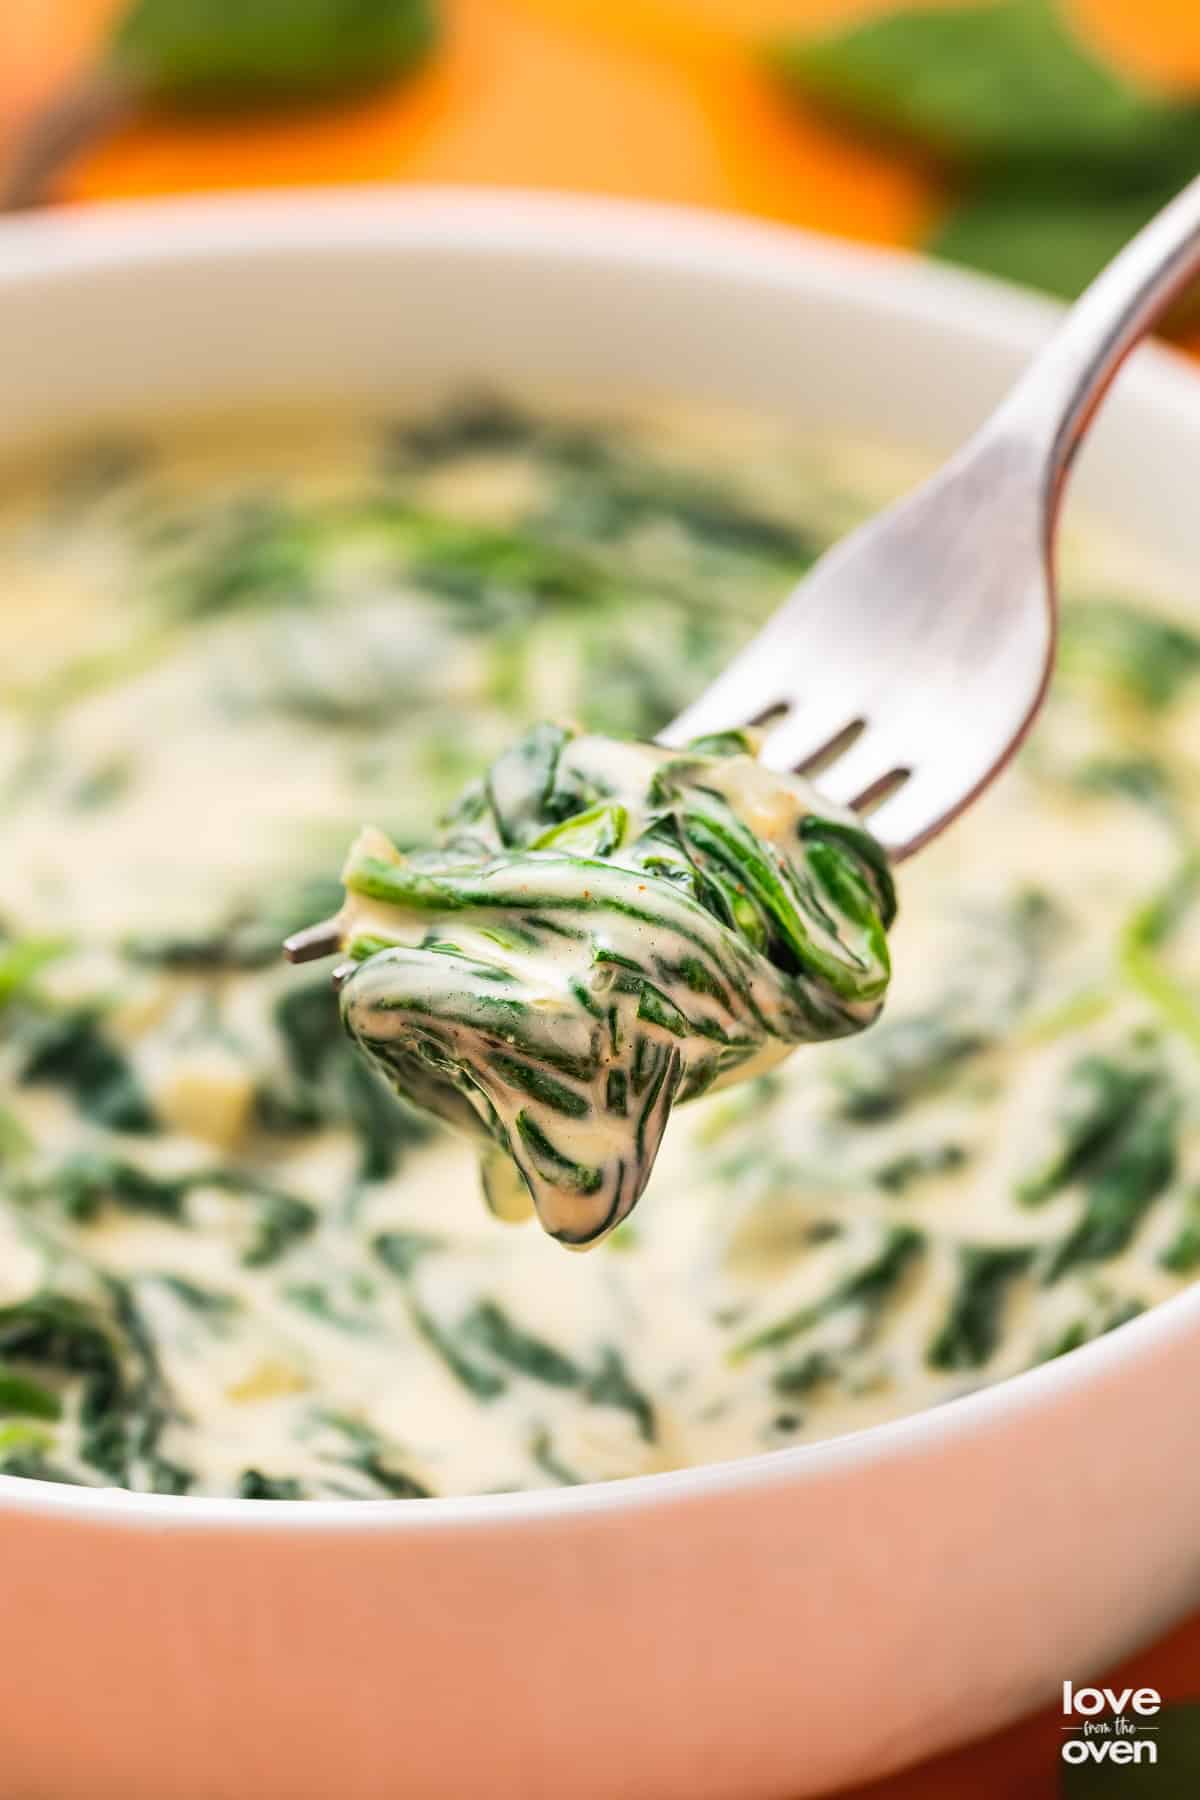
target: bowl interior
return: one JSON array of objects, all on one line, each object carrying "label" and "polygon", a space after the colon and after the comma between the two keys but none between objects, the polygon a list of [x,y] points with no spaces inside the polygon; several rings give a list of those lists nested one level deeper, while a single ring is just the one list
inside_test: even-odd
[{"label": "bowl interior", "polygon": [[[1054,323],[1053,305],[907,257],[834,245],[787,230],[693,213],[605,202],[416,189],[402,193],[311,195],[103,208],[81,216],[8,223],[0,249],[0,449],[87,423],[325,397],[368,406],[471,382],[669,397],[755,409],[815,431],[868,436],[943,455],[979,420]],[[1079,500],[1174,564],[1192,559],[1200,543],[1186,452],[1200,420],[1200,385],[1169,368],[1162,352],[1141,352],[1094,435],[1076,486]]]},{"label": "bowl interior", "polygon": [[[647,398],[665,396],[761,411],[810,432],[881,439],[937,456],[952,449],[993,404],[1055,321],[1052,305],[906,258],[834,246],[784,230],[663,209],[496,194],[417,193],[302,196],[103,209],[80,217],[12,222],[0,238],[0,451],[106,421],[231,411],[304,399],[373,408],[473,383]],[[1194,566],[1200,550],[1191,448],[1200,435],[1200,384],[1182,360],[1147,350],[1120,386],[1082,462],[1073,501],[1136,542],[1165,573]],[[813,1448],[836,1459],[859,1453],[846,1443]],[[814,1451],[773,1452],[776,1470]],[[1035,1376],[1044,1388],[1073,1376],[1050,1369]],[[1109,1358],[1113,1346],[1097,1346],[1084,1357]],[[1200,1296],[1181,1295],[1171,1308],[1189,1308]]]}]

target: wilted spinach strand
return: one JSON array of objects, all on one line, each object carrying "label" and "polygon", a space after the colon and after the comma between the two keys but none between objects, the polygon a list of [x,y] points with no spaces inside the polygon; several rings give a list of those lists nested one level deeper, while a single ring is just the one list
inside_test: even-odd
[{"label": "wilted spinach strand", "polygon": [[15,1023],[23,1053],[16,1078],[26,1084],[51,1084],[67,1091],[83,1113],[98,1124],[123,1132],[147,1132],[156,1128],[153,1112],[138,1080],[126,1059],[107,1037],[99,1011],[86,1007],[61,1010],[45,1009]]},{"label": "wilted spinach strand", "polygon": [[737,732],[675,752],[541,725],[530,731],[463,797],[439,851],[403,858],[377,831],[362,834],[344,870],[347,898],[335,929],[355,967],[341,987],[341,1014],[352,1037],[402,1096],[483,1141],[485,1194],[497,1214],[520,1217],[533,1206],[548,1233],[573,1247],[595,1243],[630,1213],[649,1177],[672,1106],[777,1061],[796,1044],[858,1032],[878,1015],[890,972],[885,934],[896,908],[885,856],[852,817],[833,813],[797,778],[770,774],[755,760],[753,738]]},{"label": "wilted spinach strand", "polygon": [[1047,1160],[1020,1183],[1017,1196],[1027,1205],[1038,1206],[1065,1189],[1079,1188],[1082,1208],[1074,1228],[1051,1248],[1042,1266],[1042,1280],[1051,1284],[1076,1265],[1114,1257],[1128,1245],[1150,1206],[1166,1191],[1176,1172],[1181,1107],[1170,1071],[1150,1052],[1134,1050],[1124,1061],[1089,1054],[1068,1070],[1058,1116],[1058,1142]]},{"label": "wilted spinach strand", "polygon": [[1131,1295],[1129,1298],[1101,1300],[1089,1313],[1074,1320],[1060,1332],[1040,1346],[1035,1360],[1040,1363],[1056,1359],[1140,1316],[1145,1310],[1144,1302]]},{"label": "wilted spinach strand", "polygon": [[829,1292],[749,1336],[735,1347],[732,1354],[736,1361],[761,1351],[777,1349],[843,1309],[853,1307],[861,1310],[868,1327],[897,1287],[907,1269],[923,1248],[923,1234],[908,1226],[896,1226],[886,1232],[877,1250],[856,1268],[839,1278]]},{"label": "wilted spinach strand", "polygon": [[1030,1267],[1034,1252],[1026,1246],[964,1245],[959,1254],[958,1288],[952,1298],[945,1321],[928,1348],[928,1361],[935,1367],[946,1369],[974,1368],[985,1364],[1002,1337],[1003,1309],[1011,1284]]}]

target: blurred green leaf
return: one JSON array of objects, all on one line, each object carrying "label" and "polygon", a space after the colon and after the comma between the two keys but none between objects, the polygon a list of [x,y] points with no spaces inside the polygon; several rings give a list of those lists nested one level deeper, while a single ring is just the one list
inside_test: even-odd
[{"label": "blurred green leaf", "polygon": [[788,38],[768,51],[771,65],[787,88],[863,129],[881,133],[946,165],[959,179],[959,193],[927,247],[944,259],[1066,297],[1074,297],[1132,235],[1200,168],[1200,104],[1148,92],[1110,67],[1070,29],[1069,14],[1054,0],[992,0],[992,4],[917,8],[868,19],[845,30],[807,39]]},{"label": "blurred green leaf", "polygon": [[237,107],[319,99],[386,81],[412,66],[430,48],[436,32],[431,0],[135,0],[118,21],[110,46],[109,59],[153,100],[192,107]]},{"label": "blurred green leaf", "polygon": [[1111,195],[1097,189],[1101,184],[1093,182],[1090,194],[1056,185],[1025,172],[983,178],[952,207],[925,247],[937,257],[1013,282],[1038,287],[1064,298],[1074,298],[1123,246],[1177,191],[1182,182],[1173,180],[1143,193]]},{"label": "blurred green leaf", "polygon": [[769,53],[782,78],[806,97],[827,105],[859,125],[899,135],[921,149],[968,162],[1052,158],[1118,158],[1162,152],[1174,137],[1173,107],[1141,91],[1109,69],[1071,35],[1052,0],[1001,0],[995,4],[957,8],[922,8],[890,13],[820,37],[784,40]]},{"label": "blurred green leaf", "polygon": [[326,101],[388,82],[414,67],[433,45],[437,34],[435,0],[132,0],[118,18],[95,64],[76,84],[52,99],[20,134],[0,179],[0,212],[41,204],[61,170],[84,148],[149,105],[222,112]]}]

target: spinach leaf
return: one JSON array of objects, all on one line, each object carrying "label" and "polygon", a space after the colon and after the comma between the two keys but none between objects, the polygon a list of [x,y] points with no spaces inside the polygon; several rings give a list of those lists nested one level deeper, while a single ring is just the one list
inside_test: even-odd
[{"label": "spinach leaf", "polygon": [[281,1290],[282,1298],[292,1305],[308,1313],[312,1317],[339,1330],[354,1334],[372,1331],[371,1321],[361,1313],[352,1312],[340,1304],[330,1287],[314,1282],[288,1284]]},{"label": "spinach leaf", "polygon": [[98,1010],[84,1006],[61,1012],[44,1011],[22,1034],[23,1054],[16,1079],[25,1084],[53,1084],[66,1090],[85,1117],[119,1132],[149,1132],[158,1125],[147,1099],[129,1063],[104,1035]]},{"label": "spinach leaf", "polygon": [[356,1461],[355,1466],[381,1489],[389,1498],[404,1499],[432,1498],[431,1490],[402,1469],[393,1467],[382,1452],[370,1451],[362,1454]]},{"label": "spinach leaf", "polygon": [[1117,599],[1096,600],[1064,610],[1059,648],[1059,669],[1067,678],[1089,677],[1100,681],[1117,696],[1130,699],[1149,709],[1162,709],[1176,699],[1200,669],[1200,636],[1185,625]]},{"label": "spinach leaf", "polygon": [[973,1022],[955,1022],[938,1009],[929,1013],[915,1014],[884,1024],[836,1069],[836,1109],[846,1118],[863,1124],[890,1119],[915,1101],[932,1095],[953,1081],[965,1062],[987,1048],[989,1039]]},{"label": "spinach leaf", "polygon": [[46,1446],[33,1442],[11,1447],[0,1441],[0,1475],[46,1481],[61,1485],[91,1485],[79,1476],[51,1460],[46,1453]]},{"label": "spinach leaf", "polygon": [[283,1038],[288,1058],[294,1072],[301,1080],[311,1083],[319,1079],[331,1054],[341,1047],[340,1023],[328,982],[303,984],[286,993],[276,1005],[275,1022]]},{"label": "spinach leaf", "polygon": [[643,1440],[652,1443],[657,1440],[657,1420],[653,1402],[632,1379],[622,1356],[613,1346],[607,1346],[601,1351],[596,1368],[587,1378],[584,1388],[585,1397],[592,1404],[614,1407],[631,1415]]},{"label": "spinach leaf", "polygon": [[0,1416],[21,1415],[55,1422],[61,1417],[62,1407],[58,1394],[44,1384],[0,1364]]},{"label": "spinach leaf", "polygon": [[278,606],[312,599],[317,538],[313,524],[269,498],[239,500],[225,516],[220,530],[204,540],[193,563],[178,575],[171,596],[175,610],[184,618],[201,620],[252,607]]},{"label": "spinach leaf", "polygon": [[254,1468],[247,1468],[242,1473],[238,1482],[237,1493],[239,1498],[255,1500],[299,1500],[305,1497],[303,1484],[298,1478],[269,1476]]},{"label": "spinach leaf", "polygon": [[341,900],[341,885],[333,878],[317,875],[273,886],[253,910],[241,906],[217,920],[209,927],[190,931],[171,930],[131,935],[122,944],[122,954],[134,964],[205,975],[277,965],[279,940],[306,924],[311,918],[335,912]]},{"label": "spinach leaf", "polygon": [[28,937],[6,940],[0,934],[0,1007],[28,992],[32,989],[41,970],[62,955],[67,947],[64,940],[54,938]]},{"label": "spinach leaf", "polygon": [[783,1365],[773,1373],[771,1380],[772,1389],[781,1397],[792,1398],[811,1392],[833,1378],[837,1371],[837,1361],[826,1352],[813,1349],[792,1363]]},{"label": "spinach leaf", "polygon": [[1041,1277],[1048,1285],[1079,1264],[1112,1258],[1129,1244],[1148,1209],[1168,1187],[1176,1172],[1180,1104],[1177,1094],[1165,1077],[1146,1090],[1117,1131],[1089,1156],[1080,1173],[1085,1182],[1083,1209],[1076,1225],[1052,1250],[1045,1263]]},{"label": "spinach leaf", "polygon": [[358,1057],[350,1056],[343,1065],[341,1090],[347,1121],[359,1144],[361,1177],[365,1182],[388,1179],[401,1164],[408,1150],[427,1141],[432,1134],[429,1124],[390,1092],[378,1075]]},{"label": "spinach leaf", "polygon": [[530,1454],[534,1462],[552,1481],[561,1486],[574,1486],[583,1485],[586,1478],[571,1467],[556,1453],[550,1433],[544,1429],[535,1433],[530,1446]]},{"label": "spinach leaf", "polygon": [[443,1241],[430,1234],[413,1231],[393,1230],[376,1235],[372,1243],[373,1250],[386,1267],[403,1279],[407,1279],[423,1256],[445,1248]]},{"label": "spinach leaf", "polygon": [[409,1291],[408,1302],[410,1317],[418,1334],[464,1388],[480,1400],[493,1400],[506,1391],[507,1383],[505,1379],[472,1355],[469,1340],[464,1344],[461,1332],[444,1325],[433,1316],[413,1292]]},{"label": "spinach leaf", "polygon": [[170,970],[203,973],[268,967],[278,954],[276,935],[269,927],[237,924],[227,928],[189,934],[174,932],[135,935],[126,940],[122,947],[125,956],[131,963]]},{"label": "spinach leaf", "polygon": [[412,1476],[402,1465],[397,1447],[388,1444],[366,1420],[356,1416],[338,1412],[321,1414],[321,1422],[340,1433],[349,1447],[346,1464],[363,1475],[387,1497],[409,1499],[431,1497],[431,1490]]},{"label": "spinach leaf", "polygon": [[1185,1197],[1181,1223],[1175,1235],[1159,1257],[1160,1265],[1173,1273],[1183,1275],[1190,1274],[1200,1267],[1200,1188],[1192,1188]]},{"label": "spinach leaf", "polygon": [[396,1447],[387,1443],[367,1421],[357,1416],[339,1412],[322,1412],[319,1422],[338,1432],[346,1441],[348,1448],[345,1464],[363,1475],[387,1497],[406,1499],[431,1497],[431,1490],[417,1480],[403,1467]]},{"label": "spinach leaf", "polygon": [[1163,954],[1173,935],[1183,925],[1200,891],[1200,855],[1188,854],[1161,889],[1135,912],[1122,931],[1118,946],[1118,965],[1123,978],[1155,1008],[1166,1024],[1200,1051],[1200,1003],[1194,991],[1169,968]]},{"label": "spinach leaf", "polygon": [[204,1168],[169,1177],[156,1176],[126,1160],[97,1151],[75,1152],[47,1171],[18,1184],[15,1196],[27,1203],[50,1199],[75,1224],[93,1223],[107,1206],[185,1223],[188,1194],[199,1187],[217,1188],[244,1200],[251,1220],[241,1259],[246,1267],[262,1267],[278,1259],[292,1244],[312,1231],[317,1221],[316,1210],[309,1203],[243,1171],[227,1167]]},{"label": "spinach leaf", "polygon": [[876,1184],[887,1192],[899,1194],[905,1192],[914,1184],[933,1176],[955,1172],[963,1167],[967,1160],[967,1151],[960,1143],[948,1142],[901,1152],[874,1171],[873,1178]]},{"label": "spinach leaf", "polygon": [[15,1164],[23,1160],[33,1148],[32,1138],[16,1115],[5,1108],[0,1106],[0,1168],[6,1163]]},{"label": "spinach leaf", "polygon": [[262,1268],[280,1260],[288,1250],[314,1230],[318,1221],[317,1209],[310,1203],[296,1196],[238,1172],[218,1170],[209,1172],[202,1179],[211,1185],[216,1185],[246,1199],[251,1215],[250,1233],[240,1259],[245,1268]]},{"label": "spinach leaf", "polygon": [[711,480],[695,472],[640,459],[630,452],[596,444],[581,469],[565,464],[553,500],[532,524],[537,531],[599,545],[611,545],[650,525],[670,525],[699,552],[737,554],[777,563],[798,575],[813,562],[820,547],[810,532],[738,494],[728,483]]},{"label": "spinach leaf", "polygon": [[827,1317],[847,1307],[861,1307],[868,1319],[878,1313],[893,1293],[911,1263],[924,1247],[924,1235],[909,1226],[890,1227],[877,1249],[859,1266],[840,1278],[824,1296],[796,1310],[774,1324],[754,1333],[734,1347],[731,1356],[735,1362],[763,1350],[779,1348]]},{"label": "spinach leaf", "polygon": [[1058,1141],[1048,1158],[1019,1184],[1016,1197],[1025,1205],[1038,1205],[1073,1183],[1088,1176],[1128,1124],[1135,1111],[1155,1090],[1162,1076],[1152,1065],[1118,1062],[1110,1057],[1089,1054],[1076,1061],[1068,1072],[1058,1109]]},{"label": "spinach leaf", "polygon": [[967,1244],[959,1249],[959,1284],[953,1296],[946,1319],[928,1347],[927,1360],[932,1366],[947,1370],[979,1367],[988,1360],[999,1342],[1002,1311],[1007,1292],[1013,1281],[1030,1267],[1035,1252],[1026,1246],[990,1246]]},{"label": "spinach leaf", "polygon": [[1034,1359],[1036,1365],[1055,1359],[1099,1337],[1141,1315],[1145,1310],[1145,1304],[1135,1297],[1118,1298],[1109,1296],[1103,1298],[1087,1313],[1082,1315],[1061,1330],[1057,1335],[1041,1345]]},{"label": "spinach leaf", "polygon": [[513,1370],[554,1386],[571,1387],[579,1385],[583,1375],[574,1361],[542,1339],[518,1326],[495,1301],[484,1300],[477,1303],[464,1321],[463,1334]]},{"label": "spinach leaf", "polygon": [[458,1382],[478,1399],[491,1401],[507,1389],[507,1381],[476,1355],[478,1343],[469,1330],[443,1325],[423,1304],[412,1281],[417,1266],[425,1256],[443,1248],[443,1243],[428,1233],[394,1230],[378,1234],[371,1245],[382,1263],[405,1284],[405,1298],[410,1318],[417,1333],[440,1359]]},{"label": "spinach leaf", "polygon": [[[578,1388],[589,1403],[622,1409],[632,1414],[642,1438],[652,1442],[657,1434],[653,1403],[633,1381],[619,1352],[611,1346],[603,1348],[593,1369],[587,1370],[555,1347],[516,1323],[496,1302],[485,1299],[476,1303],[457,1327],[449,1328],[433,1318],[409,1287],[409,1311],[418,1332],[465,1388],[479,1399],[490,1400],[506,1390],[507,1381],[480,1359],[480,1352],[514,1372],[556,1387]],[[377,1235],[372,1246],[380,1260],[407,1285],[418,1264],[427,1255],[444,1248],[442,1241],[424,1233],[394,1230]]]},{"label": "spinach leaf", "polygon": [[1094,755],[1084,760],[1072,771],[1071,781],[1080,791],[1091,794],[1121,797],[1168,817],[1174,812],[1173,776],[1157,758],[1142,754]]},{"label": "spinach leaf", "polygon": [[542,420],[505,396],[482,392],[468,392],[435,409],[429,416],[402,420],[386,427],[383,442],[384,465],[389,470],[436,467],[450,461],[479,454],[530,449],[541,441],[547,428]]},{"label": "spinach leaf", "polygon": [[1034,1206],[1070,1187],[1082,1189],[1082,1206],[1076,1225],[1046,1254],[1041,1271],[1043,1281],[1050,1284],[1078,1265],[1114,1257],[1128,1245],[1147,1211],[1175,1178],[1181,1104],[1168,1070],[1152,1054],[1119,1061],[1115,1057],[1090,1054],[1079,1059],[1069,1068],[1059,1104],[1058,1142],[1048,1158],[1018,1187],[1018,1199]]},{"label": "spinach leaf", "polygon": [[238,1311],[241,1303],[236,1295],[206,1286],[186,1277],[171,1272],[155,1272],[146,1278],[163,1286],[191,1311],[217,1325]]},{"label": "spinach leaf", "polygon": [[189,1185],[189,1178],[159,1178],[122,1159],[96,1151],[81,1151],[67,1156],[50,1171],[20,1185],[17,1197],[26,1200],[51,1199],[69,1220],[82,1224],[93,1222],[106,1206],[181,1221]]},{"label": "spinach leaf", "polygon": [[946,973],[941,996],[926,1010],[887,1019],[833,1067],[833,1109],[843,1117],[862,1123],[883,1121],[955,1084],[968,1065],[1002,1041],[1036,992],[1047,954],[1064,927],[1060,908],[1038,889],[1021,889],[1002,905],[963,912],[953,921],[955,935],[945,954]]},{"label": "spinach leaf", "polygon": [[141,1311],[131,1284],[108,1274],[101,1281],[122,1366],[122,1380],[112,1403],[89,1420],[86,1390],[80,1422],[87,1427],[80,1444],[83,1456],[122,1485],[154,1492],[181,1494],[190,1490],[194,1474],[162,1455],[159,1446],[162,1434],[179,1411],[165,1379],[153,1334]]},{"label": "spinach leaf", "polygon": [[240,1259],[243,1266],[250,1268],[264,1267],[278,1260],[296,1243],[314,1230],[318,1221],[317,1209],[310,1203],[249,1172],[234,1167],[219,1166],[197,1169],[175,1179],[185,1195],[196,1189],[215,1188],[245,1203],[247,1221]]},{"label": "spinach leaf", "polygon": [[397,519],[401,549],[410,579],[462,610],[459,617],[494,630],[503,624],[526,624],[545,607],[577,609],[599,605],[611,585],[611,578],[592,558],[567,545],[557,545],[527,531],[509,531],[493,526],[400,514]]},{"label": "spinach leaf", "polygon": [[366,1181],[384,1180],[396,1171],[406,1150],[428,1139],[432,1127],[387,1088],[380,1076],[355,1054],[342,1029],[336,996],[327,981],[321,980],[294,987],[278,1001],[274,1014],[294,1083],[290,1092],[266,1088],[258,1096],[259,1119],[268,1129],[287,1130],[327,1121],[348,1124],[360,1146],[360,1177]]},{"label": "spinach leaf", "polygon": [[74,784],[69,797],[69,804],[75,810],[83,812],[100,810],[108,807],[127,793],[134,780],[134,764],[126,758],[112,757],[97,763]]},{"label": "spinach leaf", "polygon": [[94,1302],[45,1291],[0,1308],[0,1359],[11,1366],[25,1364],[80,1383],[78,1406],[81,1461],[118,1485],[174,1492],[184,1492],[192,1477],[159,1455],[158,1441],[173,1412],[161,1375],[153,1343],[126,1285],[109,1279]]}]

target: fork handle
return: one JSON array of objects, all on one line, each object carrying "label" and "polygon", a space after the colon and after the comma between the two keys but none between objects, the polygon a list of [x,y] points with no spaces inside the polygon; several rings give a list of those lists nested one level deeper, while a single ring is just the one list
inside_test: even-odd
[{"label": "fork handle", "polygon": [[984,432],[1016,430],[1033,437],[1045,459],[1048,503],[1052,512],[1057,494],[1092,420],[1122,363],[1200,270],[1200,176],[1180,192],[1125,247],[1084,292],[1043,350],[1036,356]]}]

